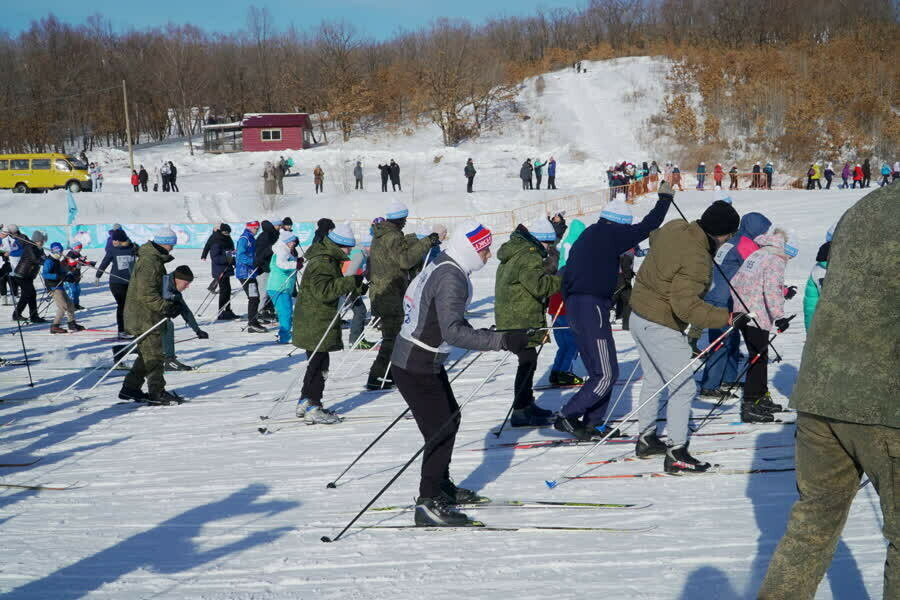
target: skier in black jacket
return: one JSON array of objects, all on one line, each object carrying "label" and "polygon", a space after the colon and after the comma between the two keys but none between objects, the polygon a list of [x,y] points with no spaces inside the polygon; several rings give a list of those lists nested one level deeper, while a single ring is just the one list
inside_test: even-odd
[{"label": "skier in black jacket", "polygon": [[254,266],[257,270],[257,279],[259,283],[260,301],[260,311],[259,320],[265,324],[273,323],[277,318],[271,301],[267,294],[267,282],[270,271],[270,263],[273,253],[272,246],[278,239],[278,232],[273,224],[266,219],[260,222],[262,232],[257,236],[254,258]]},{"label": "skier in black jacket", "polygon": [[223,223],[218,231],[214,231],[210,239],[210,250],[209,254],[212,265],[212,275],[214,282],[218,284],[219,294],[219,320],[231,320],[239,318],[230,308],[231,286],[230,278],[234,273],[234,258],[235,248],[234,243],[230,236],[231,228],[227,223]]},{"label": "skier in black jacket", "polygon": [[13,314],[13,320],[22,320],[22,311],[28,306],[30,316],[28,320],[32,323],[46,323],[47,321],[39,316],[37,308],[37,295],[34,285],[34,281],[42,269],[45,256],[43,245],[46,241],[47,237],[43,231],[34,231],[30,240],[24,233],[17,233],[13,236],[18,239],[23,249],[22,255],[11,274],[19,291],[18,301]]},{"label": "skier in black jacket", "polygon": [[389,165],[389,170],[390,178],[392,186],[392,191],[397,191],[398,189],[402,192],[402,187],[400,181],[400,166],[392,158]]}]

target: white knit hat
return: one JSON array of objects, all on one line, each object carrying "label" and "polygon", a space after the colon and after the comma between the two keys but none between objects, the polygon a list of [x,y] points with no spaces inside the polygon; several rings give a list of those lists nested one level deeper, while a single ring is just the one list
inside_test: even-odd
[{"label": "white knit hat", "polygon": [[386,212],[386,219],[392,220],[406,218],[409,213],[408,207],[401,201],[394,199],[390,203]]},{"label": "white knit hat", "polygon": [[286,244],[291,242],[295,242],[299,241],[298,236],[291,231],[285,230],[281,230],[279,233],[279,242]]},{"label": "white knit hat", "polygon": [[164,226],[162,226],[155,231],[153,237],[153,242],[159,245],[171,245],[173,246],[177,244],[177,236],[171,228]]},{"label": "white knit hat", "polygon": [[350,222],[345,222],[338,225],[328,234],[328,238],[339,246],[352,247],[356,245],[355,235],[351,226]]},{"label": "white knit hat", "polygon": [[421,239],[429,236],[433,232],[430,226],[423,222],[420,222],[416,228],[415,233],[418,239]]},{"label": "white knit hat", "polygon": [[556,235],[552,225],[546,217],[539,217],[532,221],[528,228],[529,231],[533,237],[542,242],[556,242]]},{"label": "white knit hat", "polygon": [[623,194],[617,194],[615,199],[606,206],[601,213],[601,218],[620,224],[631,224],[633,220],[633,216]]}]

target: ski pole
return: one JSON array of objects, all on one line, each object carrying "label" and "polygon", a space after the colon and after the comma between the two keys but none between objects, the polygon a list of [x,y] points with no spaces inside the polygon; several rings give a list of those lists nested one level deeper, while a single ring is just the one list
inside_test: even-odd
[{"label": "ski pole", "polygon": [[[752,314],[749,308],[726,276],[721,266],[713,259],[713,264],[728,286],[733,295],[740,303],[743,308],[748,314]],[[673,196],[671,202],[684,221],[689,222],[684,214],[674,200]],[[775,362],[781,362],[782,358],[773,345],[772,349],[776,356]],[[757,319],[753,317],[753,321],[760,329]]]},{"label": "ski pole", "polygon": [[[360,354],[356,361],[351,365],[347,372],[349,373],[353,373],[359,365],[362,360],[367,356],[367,353],[371,352],[375,348],[379,346],[381,342],[379,341],[378,343],[374,344],[364,352]],[[373,331],[376,329],[381,320],[381,317],[375,317],[370,325]]]},{"label": "ski pole", "polygon": [[[370,443],[335,479],[327,484],[326,488],[332,489],[336,488],[336,484],[375,444],[381,439],[402,419],[409,413],[410,409],[408,406],[393,422]],[[453,376],[450,382],[451,384],[475,362],[484,352],[479,352],[466,366]],[[468,351],[449,368],[451,371],[465,356]]]},{"label": "ski pole", "polygon": [[[645,405],[667,388],[668,385],[679,377],[707,352],[709,348],[702,351],[699,355],[688,362],[682,369],[666,382],[655,392],[624,417],[621,422],[626,423]],[[562,479],[578,466],[599,446],[608,440],[614,432],[614,430],[608,433],[592,446],[576,461],[555,479],[545,481],[545,484],[552,489],[556,487]],[[731,325],[716,341],[720,341],[736,329]]]},{"label": "ski pole", "polygon": [[323,536],[320,540],[327,543],[338,541],[350,528],[393,484],[405,471],[434,441],[439,439],[444,430],[453,422],[463,409],[506,362],[512,353],[507,352],[503,358],[485,378],[478,385],[434,435],[431,439],[426,441],[389,481],[347,525],[334,537]]},{"label": "ski pole", "polygon": [[[218,286],[221,279],[227,270],[227,266],[214,281],[214,285],[208,286],[208,292],[199,305],[195,314],[196,318],[202,316],[208,306],[211,305],[213,296],[218,290]],[[210,302],[206,302],[208,298]]]},{"label": "ski pole", "polygon": [[136,338],[121,352],[121,356],[107,372],[92,386],[84,394],[88,394],[101,384],[118,365],[125,360],[131,348],[136,346],[139,341],[145,337],[155,329],[168,320],[168,317],[164,317],[149,329]]},{"label": "ski pole", "polygon": [[[326,329],[326,334],[331,328],[334,324],[337,319],[342,317],[350,307],[347,301],[351,299],[351,296],[348,294],[344,301],[339,308],[337,312],[328,329]],[[295,346],[287,355],[287,357],[291,357],[299,348]],[[319,343],[320,345],[322,340],[321,339]],[[318,343],[316,348],[318,350]]]},{"label": "ski pole", "polygon": [[374,326],[381,318],[375,318],[372,323],[366,326],[363,331],[357,339],[352,345],[349,350],[341,361],[338,366],[335,370],[336,373],[339,372],[351,354],[365,338],[365,335],[371,326]]},{"label": "ski pole", "polygon": [[246,286],[253,278],[256,272],[256,268],[251,274],[250,277],[246,278],[239,289],[234,292],[230,295],[229,300],[218,312],[206,325],[209,326],[216,321],[221,314],[228,308],[230,307],[230,303],[233,298],[238,294],[243,291]]},{"label": "ski pole", "polygon": [[[27,371],[29,378],[29,387],[33,388],[34,384],[30,367],[30,363],[25,344],[20,317],[16,319],[18,331],[21,343]],[[10,291],[13,297],[14,304],[18,307],[18,300],[12,286],[10,286]],[[16,316],[21,317],[21,314]]]},{"label": "ski pole", "polygon": [[[289,282],[296,276],[297,272],[296,269],[293,274],[290,276],[288,278],[282,285],[276,293],[280,293],[284,291],[284,289],[288,282]],[[246,330],[249,325],[249,323],[243,326],[240,331],[243,332]]]},{"label": "ski pole", "polygon": [[[716,403],[704,417],[696,428],[692,429],[692,433],[700,430],[710,418],[717,409],[724,404],[724,401],[731,396],[733,390],[744,375],[753,367],[773,341],[781,332],[776,332],[768,341],[766,345],[761,349],[757,353],[748,363],[742,371],[735,377],[735,381],[732,382],[728,389],[724,392]],[[796,314],[788,318],[788,321],[792,320]]]},{"label": "ski pole", "polygon": [[636,363],[634,368],[625,383],[613,404],[607,412],[607,416],[603,423],[598,427],[596,429],[601,432],[605,432],[607,424],[610,420],[618,403],[624,394],[625,391],[632,380],[640,364],[640,359]]},{"label": "ski pole", "polygon": [[[536,354],[535,363],[535,370],[540,355],[550,336],[550,330],[554,330],[554,325],[565,303],[561,301],[554,315],[549,328],[538,328],[542,330],[546,329],[544,337]],[[506,424],[510,418],[517,400],[524,391],[525,387],[528,382],[525,379],[516,391],[513,401],[499,429],[494,433],[495,437],[499,438]],[[496,331],[502,332],[505,330],[497,330]]]},{"label": "ski pole", "polygon": [[[291,391],[305,374],[305,369],[294,378],[285,390],[275,401],[266,415],[259,417],[263,421],[268,420],[280,403],[288,396]],[[316,346],[313,352],[309,357],[308,361],[311,361],[318,351],[321,345],[342,313],[343,305],[328,326]],[[259,432],[264,435],[267,431],[267,427],[263,426],[258,428]]]}]

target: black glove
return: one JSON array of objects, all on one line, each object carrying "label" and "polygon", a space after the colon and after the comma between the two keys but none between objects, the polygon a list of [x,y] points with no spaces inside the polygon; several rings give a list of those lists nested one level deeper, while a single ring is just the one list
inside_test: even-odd
[{"label": "black glove", "polygon": [[775,319],[774,323],[779,333],[781,333],[788,329],[790,323],[790,319],[786,318]]},{"label": "black glove", "polygon": [[351,276],[354,278],[355,282],[355,286],[358,288],[362,287],[364,283],[364,279],[363,275],[359,274],[358,274]]},{"label": "black glove", "polygon": [[518,354],[527,348],[530,340],[528,335],[523,331],[513,331],[505,334],[502,343],[502,348],[514,354]]},{"label": "black glove", "polygon": [[698,347],[698,338],[689,338],[689,345],[692,351],[692,358],[695,358],[700,355],[700,350]]},{"label": "black glove", "polygon": [[363,283],[360,287],[360,297],[364,296],[366,295],[369,288],[369,284],[367,283]]},{"label": "black glove", "polygon": [[750,323],[751,319],[750,315],[745,312],[733,312],[730,317],[729,322],[735,329],[742,330]]},{"label": "black glove", "polygon": [[216,293],[218,286],[219,281],[217,279],[212,281],[208,288],[207,288],[210,293]]},{"label": "black glove", "polygon": [[431,233],[428,237],[431,241],[432,247],[440,246],[440,242],[439,235],[435,232]]},{"label": "black glove", "polygon": [[785,291],[784,296],[786,300],[790,300],[796,295],[797,291],[797,286],[788,286]]},{"label": "black glove", "polygon": [[196,330],[196,335],[198,339],[204,340],[209,338],[209,334],[206,332],[202,330]]},{"label": "black glove", "polygon": [[235,263],[235,257],[233,256],[227,256],[226,259],[226,263],[229,265],[234,265]]},{"label": "black glove", "polygon": [[297,270],[301,270],[303,268],[305,260],[303,257],[298,257],[296,261],[296,268]]},{"label": "black glove", "polygon": [[168,302],[163,312],[165,317],[170,318],[175,318],[181,314],[181,307],[179,303],[173,302]]}]

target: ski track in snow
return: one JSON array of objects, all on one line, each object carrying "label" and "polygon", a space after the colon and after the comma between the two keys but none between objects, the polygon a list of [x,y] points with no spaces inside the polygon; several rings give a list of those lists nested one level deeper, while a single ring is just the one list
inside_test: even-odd
[{"label": "ski track in snow", "polygon": [[[459,484],[495,498],[654,503],[640,511],[472,509],[468,512],[494,526],[557,525],[607,527],[658,527],[651,532],[635,534],[590,532],[350,531],[337,543],[323,544],[319,537],[336,535],[422,443],[414,423],[403,420],[331,490],[325,488],[405,406],[398,393],[362,394],[371,352],[353,373],[332,373],[326,387],[326,404],[354,418],[333,427],[271,422],[272,435],[258,434],[259,418],[304,366],[303,356],[273,342],[273,335],[240,334],[240,322],[208,325],[210,340],[178,344],[179,359],[209,371],[167,375],[168,385],[192,401],[179,407],[135,407],[117,404],[123,371],[117,371],[89,395],[102,370],[51,404],[47,400],[97,364],[112,365],[109,334],[50,336],[45,325],[24,328],[35,384],[31,389],[24,366],[0,369],[0,462],[42,461],[28,467],[0,469],[0,483],[80,485],[69,491],[0,490],[0,599],[148,598],[283,599],[544,598],[594,594],[632,599],[733,599],[754,597],[796,496],[794,472],[634,480],[570,480],[549,491],[543,481],[557,476],[586,450],[585,446],[467,452],[497,443],[562,437],[550,430],[516,429],[493,436],[510,403],[515,364],[497,374],[465,409],[451,471]],[[539,194],[523,194],[504,174],[522,161],[527,146],[492,139],[440,151],[452,164],[453,175],[425,176],[433,155],[424,133],[391,141],[356,141],[356,149],[324,147],[309,156],[355,161],[356,153],[410,161],[404,176],[432,194],[404,193],[415,209],[435,215],[451,197],[457,207],[502,208],[533,202]],[[183,157],[178,185],[194,194],[189,202],[149,194],[138,207],[127,205],[126,180],[109,171],[106,193],[78,196],[80,205],[104,223],[150,216],[180,222],[186,209],[197,219],[245,220],[257,216],[253,177],[231,171],[254,160],[253,173],[268,156],[188,157],[184,148],[163,145],[144,152],[146,157]],[[775,343],[785,362],[769,365],[770,389],[781,404],[788,402],[803,346],[802,289],[826,230],[863,193],[837,190],[829,192],[734,192],[738,212],[761,211],[796,233],[802,253],[788,264],[787,283],[801,290],[786,309],[801,314]],[[869,485],[859,493],[818,599],[881,597],[884,550],[877,494]],[[750,430],[747,435],[693,438],[692,449],[724,451],[701,456],[726,468],[792,467],[791,448],[763,448],[793,443],[794,425],[733,426],[732,418],[708,422],[704,432]],[[575,137],[578,124],[621,96],[594,97],[589,83],[576,82],[581,87],[543,136],[558,142],[558,161],[568,147],[638,159],[626,136],[588,144],[612,120]],[[371,200],[378,183],[369,175],[366,195],[338,194],[326,178],[326,197],[281,205],[296,221],[337,213],[371,217],[388,197]],[[114,329],[114,306],[105,281],[100,287],[84,284],[79,321],[92,328]],[[485,327],[493,323],[493,283],[497,262],[492,260],[474,279],[473,325]],[[199,250],[176,250],[173,265],[188,263],[199,277],[186,298],[196,308],[206,293],[210,265],[199,260]],[[470,153],[484,162],[475,183],[494,190],[460,203],[461,161]],[[375,505],[408,505],[417,494],[418,462]],[[453,386],[461,402],[503,355],[486,353]],[[548,75],[544,96],[530,99],[534,108],[553,112],[575,74]],[[662,470],[662,460],[580,466],[576,473],[612,474]],[[593,166],[561,164],[560,184],[589,187],[599,174]],[[17,332],[6,309],[0,315],[4,359],[22,359]],[[626,379],[638,356],[629,333],[616,332],[621,379]],[[698,218],[713,194],[690,191],[675,198],[689,218]],[[410,524],[410,512],[367,514],[357,524]],[[587,461],[627,456],[634,448],[619,444],[599,448]],[[21,197],[0,194],[0,214],[26,214]],[[539,391],[539,404],[555,409],[573,390]],[[640,383],[628,386],[615,415],[625,416],[638,398]],[[588,76],[607,87],[616,75],[591,62]],[[542,352],[536,382],[545,382],[556,348]],[[299,390],[294,390],[272,418],[289,417]],[[637,60],[615,68],[643,69],[653,61]],[[702,417],[712,405],[696,400],[694,414]],[[639,218],[653,203],[647,197],[634,208]],[[179,320],[176,340],[191,335]],[[236,312],[245,311],[246,298],[235,297]]]}]

